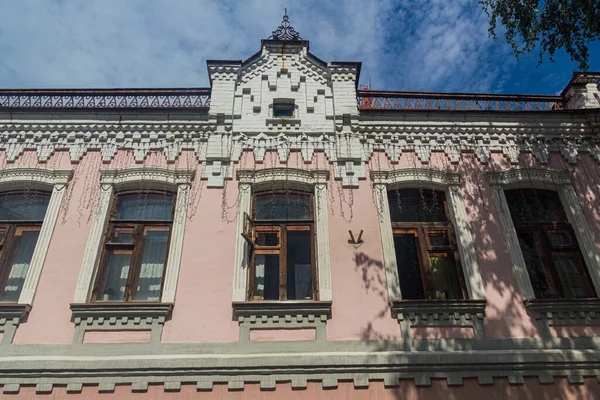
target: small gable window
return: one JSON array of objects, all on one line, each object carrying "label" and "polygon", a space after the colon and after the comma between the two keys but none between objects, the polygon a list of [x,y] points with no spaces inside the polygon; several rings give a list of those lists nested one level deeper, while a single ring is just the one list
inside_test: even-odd
[{"label": "small gable window", "polygon": [[294,113],[295,107],[294,100],[288,99],[275,99],[273,105],[273,118],[294,118]]}]

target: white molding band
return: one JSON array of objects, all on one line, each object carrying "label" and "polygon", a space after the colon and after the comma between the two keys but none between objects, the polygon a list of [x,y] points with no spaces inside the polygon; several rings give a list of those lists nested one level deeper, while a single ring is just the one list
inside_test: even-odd
[{"label": "white molding band", "polygon": [[295,188],[299,187],[313,191],[314,199],[316,242],[316,265],[318,273],[318,288],[319,298],[314,300],[327,301],[332,301],[330,253],[330,247],[328,225],[327,190],[327,183],[329,176],[329,170],[309,170],[283,167],[285,168],[271,168],[255,170],[237,170],[237,177],[239,186],[237,224],[233,290],[233,302],[246,301],[248,278],[248,245],[242,236],[244,211],[250,215],[252,202],[252,192],[262,188],[276,189],[281,188]]},{"label": "white molding band", "polygon": [[105,232],[115,191],[136,188],[150,189],[155,188],[172,190],[177,192],[177,196],[168,257],[161,300],[162,302],[174,302],[180,264],[184,235],[190,185],[195,174],[195,170],[179,169],[172,169],[160,167],[133,167],[129,168],[101,170],[100,191],[98,206],[88,238],[73,303],[85,303],[89,301],[99,259],[102,249],[102,239]]},{"label": "white molding band", "polygon": [[593,283],[597,295],[600,296],[600,257],[596,248],[592,234],[580,204],[571,181],[571,173],[567,170],[558,170],[535,168],[518,168],[499,172],[489,173],[488,178],[493,188],[494,197],[500,214],[502,225],[509,249],[519,286],[523,297],[531,299],[536,298],[534,293],[507,202],[504,191],[518,185],[527,185],[534,188],[556,190],[559,196],[568,220],[574,231]]},{"label": "white molding band", "polygon": [[387,191],[387,185],[384,183],[376,183],[374,187],[375,193],[378,216],[386,277],[388,294],[388,301],[401,300],[402,298],[399,281],[393,234]]},{"label": "white molding band", "polygon": [[64,169],[54,169],[31,167],[13,167],[0,169],[0,191],[8,191],[22,189],[32,189],[52,190],[51,195],[44,219],[26,276],[22,290],[18,300],[18,304],[32,304],[48,250],[50,241],[57,221],[60,209],[66,190],[67,183],[72,178],[72,171]]},{"label": "white molding band", "polygon": [[371,171],[371,178],[374,182],[377,207],[378,211],[383,253],[385,266],[389,300],[400,300],[401,296],[391,224],[391,220],[387,195],[388,188],[403,187],[412,187],[416,184],[433,188],[440,188],[444,189],[450,205],[450,216],[456,232],[458,249],[462,261],[461,264],[465,278],[469,299],[485,299],[485,293],[469,224],[464,204],[460,190],[461,179],[459,174],[452,173],[428,168],[403,168],[389,171]]},{"label": "white molding band", "polygon": [[492,184],[492,190],[504,235],[507,241],[507,246],[510,254],[517,283],[524,298],[535,298],[534,292],[521,249],[505,195],[503,185]]}]

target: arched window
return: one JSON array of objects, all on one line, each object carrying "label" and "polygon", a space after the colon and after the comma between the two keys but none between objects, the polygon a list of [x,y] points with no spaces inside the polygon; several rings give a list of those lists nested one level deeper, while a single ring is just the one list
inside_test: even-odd
[{"label": "arched window", "polygon": [[402,299],[463,299],[468,297],[460,264],[454,231],[449,215],[445,192],[431,189],[400,189],[388,191],[388,200],[392,225],[394,245]]},{"label": "arched window", "polygon": [[161,298],[162,285],[173,221],[175,196],[169,192],[148,191],[127,192],[116,193],[105,237],[105,243],[99,270],[97,276],[93,298],[97,301],[115,301],[119,302],[142,301],[159,302]]},{"label": "arched window", "polygon": [[42,225],[50,199],[50,194],[45,192],[31,191],[13,192],[0,193],[0,298],[2,302],[18,302],[38,239]]},{"label": "arched window", "polygon": [[317,298],[315,291],[316,272],[314,215],[312,193],[293,190],[275,190],[255,193],[253,197],[252,217],[246,215],[246,223],[244,229],[244,237],[250,245],[250,264],[248,292],[248,300],[312,300]]},{"label": "arched window", "polygon": [[557,192],[548,190],[526,188],[505,190],[505,195],[532,287],[536,298],[572,298],[595,297],[590,278],[581,253],[573,230],[568,220]]}]

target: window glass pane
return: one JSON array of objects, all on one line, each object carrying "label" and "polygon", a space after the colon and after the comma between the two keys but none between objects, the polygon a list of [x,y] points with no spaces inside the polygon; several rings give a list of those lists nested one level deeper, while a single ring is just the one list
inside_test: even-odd
[{"label": "window glass pane", "polygon": [[521,249],[536,298],[550,298],[557,294],[553,284],[549,282],[545,272],[543,264],[535,244],[535,237],[533,233],[525,232],[517,232],[518,237]]},{"label": "window glass pane", "polygon": [[107,272],[106,281],[102,292],[98,299],[102,301],[122,301],[124,297],[132,254],[128,252],[116,250],[112,251],[110,249],[107,253],[108,260],[107,265]]},{"label": "window glass pane", "polygon": [[119,220],[171,220],[173,199],[173,196],[168,194],[146,193],[135,193],[133,194],[119,195],[117,199],[116,211],[114,219]]},{"label": "window glass pane", "polygon": [[423,288],[419,263],[418,254],[417,239],[414,234],[409,233],[407,234],[394,234],[394,241],[397,265],[401,291],[403,299],[425,299]]},{"label": "window glass pane", "polygon": [[136,286],[131,300],[138,301],[160,301],[162,280],[166,256],[169,234],[169,230],[148,230],[144,237],[142,261],[136,281]]},{"label": "window glass pane", "polygon": [[447,247],[450,245],[449,240],[447,233],[443,232],[437,232],[433,233],[429,233],[429,243],[431,247]]},{"label": "window glass pane", "polygon": [[278,232],[258,232],[257,235],[257,245],[260,246],[266,246],[275,247],[279,245]]},{"label": "window glass pane", "polygon": [[17,248],[13,263],[11,267],[5,289],[1,300],[4,302],[17,302],[23,286],[32,257],[39,235],[39,230],[33,231],[23,231],[21,236],[17,236],[18,240]]},{"label": "window glass pane", "polygon": [[311,252],[311,231],[287,231],[287,300],[311,300],[313,296],[312,283]]},{"label": "window glass pane", "polygon": [[390,213],[392,222],[447,222],[447,219],[444,206],[445,192],[427,189],[401,189],[388,191],[388,200],[390,209]]},{"label": "window glass pane", "polygon": [[514,189],[510,190],[506,190],[505,193],[513,221],[518,222],[530,221],[537,222],[568,221],[558,195],[555,191],[534,189]]},{"label": "window glass pane", "polygon": [[279,255],[258,255],[255,256],[255,273],[254,296],[254,300],[279,300]]},{"label": "window glass pane", "polygon": [[292,105],[274,105],[273,110],[273,114],[274,118],[292,118],[293,116],[294,106]]},{"label": "window glass pane", "polygon": [[550,241],[552,246],[560,247],[573,245],[572,244],[571,240],[570,235],[569,235],[565,232],[549,232],[548,235]]},{"label": "window glass pane", "polygon": [[255,196],[256,202],[256,220],[304,220],[311,219],[310,208],[310,196],[306,194],[292,192],[288,193],[268,193]]},{"label": "window glass pane", "polygon": [[49,195],[40,193],[32,192],[34,193],[28,193],[8,194],[0,196],[0,220],[19,220],[42,221],[44,218],[50,197]]},{"label": "window glass pane", "polygon": [[565,298],[579,298],[587,296],[587,286],[586,282],[587,278],[578,267],[573,258],[573,257],[560,255],[562,256],[555,256],[553,259],[558,271],[559,276],[564,290]]},{"label": "window glass pane", "polygon": [[115,243],[122,243],[124,244],[133,242],[133,238],[134,228],[129,228],[115,227],[110,242]]},{"label": "window glass pane", "polygon": [[430,255],[429,257],[431,269],[433,288],[433,299],[457,299],[462,297],[456,292],[457,283],[455,280],[453,263],[445,253],[444,255]]}]

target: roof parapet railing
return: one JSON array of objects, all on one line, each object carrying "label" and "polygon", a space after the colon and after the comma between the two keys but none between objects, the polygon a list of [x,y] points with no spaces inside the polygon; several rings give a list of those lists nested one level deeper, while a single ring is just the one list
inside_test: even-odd
[{"label": "roof parapet railing", "polygon": [[211,89],[207,88],[186,89],[180,88],[166,88],[164,89],[0,89],[0,110],[57,109],[175,109],[208,110],[210,105]]},{"label": "roof parapet railing", "polygon": [[456,93],[411,92],[405,91],[390,91],[358,90],[357,95],[357,105],[360,110],[396,110],[400,111],[411,110],[442,111],[500,111],[504,112],[527,111],[555,111],[564,109],[562,96],[528,95],[500,95]]}]

